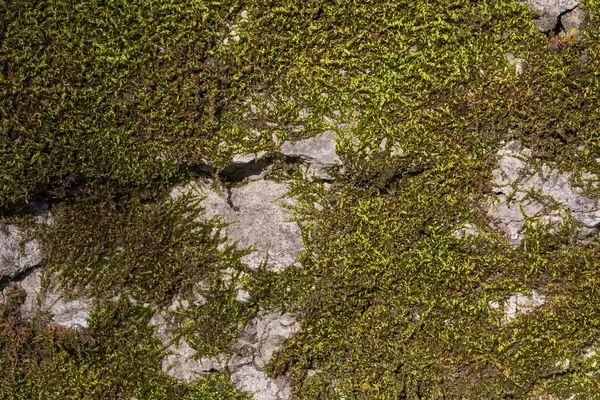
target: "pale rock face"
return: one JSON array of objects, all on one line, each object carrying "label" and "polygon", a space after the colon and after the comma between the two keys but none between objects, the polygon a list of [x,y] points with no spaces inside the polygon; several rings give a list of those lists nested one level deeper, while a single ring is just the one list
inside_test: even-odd
[{"label": "pale rock face", "polygon": [[266,153],[264,151],[260,151],[260,152],[253,154],[238,154],[233,157],[232,162],[235,165],[241,165],[253,162],[265,156]]},{"label": "pale rock face", "polygon": [[282,144],[281,149],[281,154],[291,157],[297,157],[309,165],[309,171],[319,178],[327,179],[331,178],[327,172],[327,169],[337,166],[341,166],[342,162],[337,154],[336,149],[335,132],[332,130],[328,130],[315,137],[298,141],[294,143],[287,141]]},{"label": "pale rock face", "polygon": [[[284,345],[299,329],[299,324],[290,314],[274,313],[253,320],[240,336],[239,340],[233,347],[237,352],[236,356],[232,357],[229,367],[233,370],[237,369],[231,378],[233,383],[241,390],[247,391],[253,394],[256,400],[283,400],[291,398],[291,392],[284,378],[280,377],[273,379],[269,378],[263,371],[264,367],[272,358],[275,352],[279,351]],[[231,365],[232,360],[236,365]]]},{"label": "pale rock face", "polygon": [[264,372],[250,366],[244,366],[233,374],[231,378],[232,382],[241,390],[252,393],[255,400],[286,400],[291,399],[292,395],[290,390],[283,381],[274,380],[268,377]]},{"label": "pale rock face", "polygon": [[470,237],[477,236],[480,232],[476,225],[470,223],[466,223],[460,228],[455,231],[451,234],[454,237],[458,239],[464,239],[468,237]]},{"label": "pale rock face", "polygon": [[231,201],[234,211],[230,215],[231,221],[237,222],[227,228],[227,232],[231,239],[238,242],[242,247],[254,246],[258,251],[243,257],[241,261],[245,263],[251,268],[257,268],[268,254],[268,267],[275,271],[280,271],[296,263],[296,257],[304,248],[300,228],[295,222],[289,221],[291,217],[290,212],[283,206],[294,206],[295,202],[291,199],[282,199],[288,193],[285,185],[271,181],[255,181],[239,188],[231,189]]},{"label": "pale rock face", "polygon": [[561,16],[561,21],[564,30],[563,34],[567,37],[574,37],[580,34],[580,30],[579,28],[582,23],[584,19],[584,12],[580,5],[571,11]]},{"label": "pale rock face", "polygon": [[20,274],[38,265],[43,260],[37,241],[34,239],[24,241],[22,246],[22,242],[25,238],[24,233],[20,228],[11,225],[0,226],[0,278],[14,278]]},{"label": "pale rock face", "polygon": [[189,344],[182,338],[177,346],[171,345],[168,349],[172,352],[163,359],[163,369],[166,374],[179,380],[185,382],[190,382],[199,378],[203,374],[214,372],[222,371],[226,365],[226,361],[224,355],[217,358],[204,357],[197,360],[193,358],[197,352],[189,346]]},{"label": "pale rock face", "polygon": [[561,14],[568,12],[578,6],[580,4],[575,0],[526,0],[535,15],[534,20],[536,25],[541,31],[546,32],[553,29],[557,24]]},{"label": "pale rock face", "polygon": [[508,61],[510,65],[514,65],[515,67],[515,72],[518,76],[523,74],[523,64],[524,60],[520,58],[515,58],[514,54],[510,52],[506,54],[507,61]]},{"label": "pale rock face", "polygon": [[286,207],[296,205],[295,200],[283,197],[288,193],[285,185],[267,180],[259,180],[250,182],[240,187],[230,189],[228,196],[223,196],[211,189],[206,185],[198,184],[185,186],[174,190],[171,196],[175,197],[186,191],[191,191],[200,196],[206,196],[201,205],[205,208],[205,217],[222,216],[226,222],[231,223],[225,230],[231,242],[237,242],[239,248],[254,247],[257,251],[243,257],[242,261],[252,269],[256,269],[268,257],[267,265],[270,270],[278,272],[295,264],[297,255],[304,250],[304,246],[300,229],[298,225],[290,220],[291,216],[290,212]]},{"label": "pale rock face", "polygon": [[[505,300],[502,307],[504,314],[503,323],[507,323],[521,315],[523,315],[531,312],[536,308],[540,307],[545,304],[546,300],[545,295],[533,289],[531,295],[527,296],[520,293],[517,293]],[[490,302],[489,304],[492,309],[500,309],[500,304],[497,302]]]},{"label": "pale rock face", "polygon": [[41,284],[41,272],[38,269],[23,279],[19,284],[25,291],[26,295],[25,301],[21,308],[21,312],[23,316],[29,316],[39,312],[48,312],[52,313],[51,323],[72,329],[88,327],[89,314],[93,306],[93,301],[89,298],[82,298],[66,301],[60,297],[60,293],[52,291],[48,292],[42,289]]},{"label": "pale rock face", "polygon": [[[178,343],[172,343],[173,336],[168,327],[168,318],[163,311],[153,316],[149,325],[156,327],[155,335],[169,351],[169,355],[165,356],[162,362],[162,368],[164,373],[182,382],[190,382],[196,380],[204,374],[222,371],[227,364],[225,356],[221,354],[218,358],[203,357],[195,360],[196,350],[190,347],[186,340],[181,337]],[[177,309],[180,305],[174,305],[169,309]]]},{"label": "pale rock face", "polygon": [[290,314],[274,313],[256,321],[256,327],[258,343],[258,353],[254,360],[257,366],[261,368],[269,362],[275,352],[282,348],[284,343],[298,331],[299,325]]},{"label": "pale rock face", "polygon": [[263,369],[270,360],[275,352],[280,350],[283,346],[299,328],[299,325],[290,314],[276,313],[252,320],[233,345],[229,354],[221,354],[216,357],[203,357],[195,360],[196,353],[182,337],[176,345],[172,343],[172,335],[169,331],[167,324],[167,318],[164,313],[158,313],[151,319],[150,324],[157,327],[156,332],[157,336],[170,352],[163,360],[162,368],[165,373],[183,382],[191,382],[206,374],[225,371],[227,369],[232,372],[231,381],[241,390],[251,393],[255,399],[269,400],[286,399],[291,398],[291,392],[284,378],[280,377],[273,379],[267,376]]},{"label": "pale rock face", "polygon": [[[583,188],[575,187],[571,184],[572,173],[567,171],[562,172],[547,165],[543,165],[536,170],[532,165],[531,150],[522,147],[515,142],[510,142],[498,151],[499,160],[497,169],[492,171],[495,195],[489,202],[488,215],[498,222],[497,228],[508,236],[512,245],[519,245],[523,238],[523,229],[527,218],[532,218],[538,223],[549,225],[550,229],[560,227],[569,216],[582,225],[582,232],[586,235],[593,233],[600,224],[600,209],[594,200],[583,195]],[[595,176],[591,174],[583,174],[581,179],[594,181]]]},{"label": "pale rock face", "polygon": [[390,155],[393,157],[396,157],[401,156],[404,154],[404,150],[396,141],[392,146]]}]

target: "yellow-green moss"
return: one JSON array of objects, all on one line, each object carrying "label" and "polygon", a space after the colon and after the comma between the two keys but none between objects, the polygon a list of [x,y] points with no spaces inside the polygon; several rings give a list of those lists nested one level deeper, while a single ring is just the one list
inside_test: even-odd
[{"label": "yellow-green moss", "polygon": [[[224,348],[258,305],[292,309],[303,327],[271,365],[271,372],[289,374],[297,398],[523,398],[548,395],[590,397],[598,393],[597,382],[588,374],[592,367],[580,354],[595,346],[600,329],[598,243],[573,245],[566,230],[554,234],[531,228],[522,248],[512,249],[488,226],[481,199],[488,194],[495,153],[502,139],[519,139],[543,160],[554,160],[564,169],[599,173],[599,127],[600,28],[590,19],[580,39],[561,40],[560,52],[549,52],[549,39],[534,26],[529,8],[512,0],[490,1],[214,1],[209,3],[172,0],[160,2],[141,1],[125,2],[1,2],[0,101],[0,206],[4,210],[31,198],[61,196],[70,185],[78,184],[85,193],[57,206],[56,223],[44,240],[51,252],[47,262],[63,284],[106,298],[123,291],[145,302],[163,306],[200,277],[215,283],[213,301],[184,315],[192,321],[182,332],[205,354]],[[343,135],[338,149],[345,168],[328,191],[318,184],[294,182],[307,250],[300,267],[276,275],[261,271],[249,274],[247,285],[254,297],[250,306],[234,302],[233,288],[224,284],[217,273],[228,267],[243,270],[237,252],[217,252],[218,237],[208,234],[219,222],[196,225],[185,212],[202,213],[199,208],[150,201],[210,163],[219,172],[234,153],[275,150],[274,139],[310,138],[328,127]],[[534,288],[545,291],[548,304],[507,324],[488,304]],[[476,223],[483,232],[479,238],[460,240],[451,235],[464,222]],[[518,75],[505,56],[509,52],[523,60],[523,74]],[[382,139],[403,149],[403,154],[392,156],[390,147],[380,150]],[[585,8],[598,17],[600,9],[594,1],[584,1]],[[185,234],[194,225],[204,234]],[[208,336],[205,323],[216,321]],[[129,328],[116,326],[114,336]],[[309,369],[320,371],[309,379]]]},{"label": "yellow-green moss", "polygon": [[0,363],[4,376],[0,383],[0,397],[8,399],[159,399],[218,400],[246,398],[236,393],[226,377],[217,375],[201,380],[194,384],[183,385],[164,375],[161,369],[161,361],[165,353],[147,325],[152,314],[151,309],[135,306],[125,299],[115,302],[105,302],[92,312],[89,322],[89,329],[71,330],[57,326],[47,326],[42,319],[22,320],[18,311],[18,296],[10,296],[11,300],[0,307]]}]

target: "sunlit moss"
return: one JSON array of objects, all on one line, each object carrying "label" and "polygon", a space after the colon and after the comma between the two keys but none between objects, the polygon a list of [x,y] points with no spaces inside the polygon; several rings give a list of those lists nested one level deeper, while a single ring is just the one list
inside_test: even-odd
[{"label": "sunlit moss", "polygon": [[161,360],[165,353],[147,325],[152,313],[151,309],[132,305],[129,301],[123,299],[117,302],[105,302],[93,311],[89,321],[89,329],[71,330],[53,325],[48,326],[41,320],[30,321],[21,319],[16,308],[19,299],[14,299],[0,307],[0,362],[3,372],[3,378],[0,383],[0,394],[1,398],[88,399],[124,398],[155,399],[240,399],[245,397],[236,393],[226,377],[220,376],[209,377],[194,384],[183,385],[164,375],[161,369]]},{"label": "sunlit moss", "polygon": [[[0,135],[0,205],[4,210],[31,198],[61,196],[76,183],[86,194],[56,207],[56,226],[47,229],[48,263],[64,286],[105,298],[124,293],[157,306],[168,304],[174,296],[187,293],[198,279],[207,279],[215,290],[208,305],[188,310],[184,333],[195,347],[209,354],[224,348],[259,305],[292,309],[303,326],[270,367],[272,373],[288,373],[297,398],[523,398],[548,395],[588,397],[599,390],[581,353],[595,347],[599,331],[597,242],[576,246],[565,231],[551,234],[533,226],[520,249],[509,248],[500,234],[488,227],[483,199],[489,192],[495,152],[502,140],[518,139],[543,161],[553,160],[563,169],[600,173],[596,160],[599,149],[600,29],[589,19],[579,39],[550,39],[536,29],[527,6],[513,1],[348,1],[194,2],[174,0],[165,2],[11,2],[2,4],[0,66]],[[235,152],[275,151],[278,140],[311,137],[330,127],[340,134],[338,151],[345,168],[328,190],[317,183],[295,181],[291,192],[301,200],[298,212],[307,248],[301,265],[277,276],[260,270],[246,277],[254,302],[246,306],[235,301],[234,286],[223,282],[221,272],[227,268],[243,271],[238,251],[217,251],[219,221],[198,224],[191,215],[202,214],[197,206],[149,200],[199,171],[219,172]],[[544,291],[548,304],[507,324],[490,304],[536,288]],[[481,236],[460,241],[452,233],[466,221],[480,227]],[[522,75],[506,59],[509,52],[522,61]],[[584,1],[587,11],[600,16],[596,2]],[[559,51],[549,51],[549,40],[560,40]]]}]

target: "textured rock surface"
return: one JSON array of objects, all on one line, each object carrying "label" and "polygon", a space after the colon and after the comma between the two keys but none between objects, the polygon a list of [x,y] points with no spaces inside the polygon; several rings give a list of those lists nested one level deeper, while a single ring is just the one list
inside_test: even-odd
[{"label": "textured rock surface", "polygon": [[280,271],[295,263],[297,254],[304,250],[300,229],[296,223],[290,221],[290,212],[284,206],[292,206],[296,203],[291,199],[281,198],[288,193],[284,184],[264,180],[254,182],[238,188],[231,189],[230,203],[234,206],[230,208],[229,221],[237,221],[226,229],[231,239],[238,242],[243,247],[254,246],[258,251],[245,256],[242,261],[252,268],[258,267],[268,254],[268,266],[275,271]]},{"label": "textured rock surface", "polygon": [[[515,142],[510,142],[498,151],[499,165],[493,172],[496,197],[491,200],[488,210],[488,214],[497,221],[496,227],[508,236],[512,245],[517,245],[523,240],[523,229],[527,218],[531,218],[538,222],[555,227],[562,225],[566,219],[570,217],[581,225],[581,238],[594,233],[600,224],[600,209],[594,200],[584,196],[582,188],[573,186],[571,182],[572,174],[568,171],[562,172],[547,165],[543,165],[536,169],[532,166],[531,150],[522,147]],[[594,175],[584,173],[581,177],[585,180],[595,180]]]},{"label": "textured rock surface", "polygon": [[199,359],[193,359],[197,353],[182,337],[176,345],[172,343],[172,335],[169,330],[167,318],[164,313],[159,313],[152,318],[151,325],[156,326],[156,335],[171,352],[163,360],[162,368],[165,373],[183,382],[190,382],[205,374],[221,372],[227,368],[232,373],[231,380],[239,389],[251,393],[255,399],[266,400],[287,399],[291,398],[291,393],[284,378],[280,377],[273,379],[267,376],[263,369],[266,364],[270,361],[274,353],[282,348],[285,343],[300,327],[291,315],[279,313],[270,314],[263,317],[254,319],[240,335],[236,343],[231,346],[231,352],[227,354],[222,354],[217,357],[203,357]]},{"label": "textured rock surface", "polygon": [[561,16],[561,21],[564,35],[568,37],[572,37],[576,36],[580,34],[579,28],[582,23],[584,19],[584,12],[581,6],[578,6],[571,11]]},{"label": "textured rock surface", "polygon": [[[150,322],[150,326],[156,327],[155,334],[156,336],[168,350],[169,354],[163,359],[162,368],[165,374],[184,382],[190,382],[198,378],[204,374],[221,371],[226,367],[227,363],[224,355],[217,358],[204,357],[199,359],[195,358],[197,351],[190,347],[185,338],[180,338],[177,343],[173,343],[173,335],[169,327],[169,319],[168,314],[163,311],[153,316]],[[185,303],[176,302],[168,310],[175,310],[181,307],[185,307]]]},{"label": "textured rock surface", "polygon": [[243,257],[242,261],[251,268],[256,269],[265,259],[268,254],[268,268],[274,271],[280,271],[294,264],[298,253],[304,250],[304,246],[300,229],[296,223],[290,221],[291,215],[287,207],[295,205],[295,200],[288,198],[283,198],[287,193],[287,188],[283,184],[267,180],[258,180],[239,187],[230,189],[227,195],[221,195],[204,184],[192,184],[175,190],[172,195],[189,190],[193,190],[199,195],[206,197],[202,204],[206,209],[206,216],[211,217],[216,215],[224,217],[225,221],[232,223],[226,229],[227,235],[232,242],[237,241],[240,248],[254,247],[257,251]]},{"label": "textured rock surface", "polygon": [[93,305],[91,299],[87,298],[83,298],[67,301],[61,299],[60,293],[53,291],[48,292],[42,288],[41,281],[41,272],[37,270],[31,273],[20,282],[18,284],[25,290],[26,296],[25,302],[21,307],[21,313],[26,316],[39,312],[52,314],[51,322],[58,325],[68,328],[87,328],[88,324],[89,314]]},{"label": "textured rock surface", "polygon": [[266,153],[264,151],[260,151],[260,152],[253,154],[238,154],[233,157],[232,162],[235,165],[241,165],[256,161],[263,157]]},{"label": "textured rock surface", "polygon": [[22,242],[25,238],[23,231],[18,227],[11,225],[0,226],[0,278],[6,277],[13,278],[39,264],[42,260],[42,256],[36,240],[34,239]]},{"label": "textured rock surface", "polygon": [[480,233],[478,228],[474,224],[468,223],[462,227],[458,229],[452,233],[452,236],[459,239],[464,239],[468,237],[475,236],[476,236]]},{"label": "textured rock surface", "polygon": [[294,143],[287,141],[282,144],[281,149],[282,154],[292,157],[296,157],[307,163],[315,176],[325,179],[331,179],[327,173],[327,169],[333,167],[342,165],[342,161],[337,154],[336,150],[335,131],[329,130],[316,137],[298,141]]},{"label": "textured rock surface", "polygon": [[280,349],[283,345],[299,328],[298,324],[290,314],[275,313],[264,317],[255,321],[257,337],[257,354],[254,361],[257,366],[261,368],[270,361],[274,353]]},{"label": "textured rock surface", "polygon": [[555,28],[561,15],[577,7],[580,4],[575,0],[528,0],[527,2],[534,14],[534,21],[536,25],[541,31],[546,32]]},{"label": "textured rock surface", "polygon": [[[504,313],[503,322],[507,323],[521,315],[531,312],[536,308],[545,304],[546,300],[545,295],[533,289],[531,295],[527,296],[520,293],[517,293],[504,301],[502,308]],[[500,303],[496,302],[490,302],[490,307],[494,309],[500,309]]]},{"label": "textured rock surface", "polygon": [[[298,253],[304,250],[300,229],[296,223],[288,221],[291,216],[288,207],[295,205],[295,200],[283,198],[287,193],[287,188],[283,184],[261,179],[228,190],[221,194],[205,183],[194,182],[174,190],[171,195],[175,197],[190,191],[196,195],[204,197],[205,217],[219,216],[232,225],[225,228],[230,241],[236,242],[240,248],[253,247],[258,251],[241,258],[249,267],[256,268],[268,257],[268,268],[274,271],[280,271],[294,264]],[[214,358],[204,357],[195,360],[196,353],[183,338],[176,344],[171,343],[172,335],[168,328],[168,317],[164,312],[153,316],[151,324],[157,326],[156,335],[171,352],[163,361],[163,370],[169,375],[181,381],[189,382],[204,374],[227,370],[232,373],[231,380],[239,389],[249,392],[258,400],[290,399],[292,394],[283,377],[272,379],[267,376],[263,369],[273,356],[299,328],[298,323],[288,314],[274,313],[252,320],[231,347],[230,352]],[[241,289],[237,295],[238,301],[247,301],[249,294]]]},{"label": "textured rock surface", "polygon": [[254,400],[284,400],[291,399],[291,391],[286,385],[284,381],[270,379],[264,372],[250,366],[244,366],[232,375],[231,380],[239,389],[253,394]]}]

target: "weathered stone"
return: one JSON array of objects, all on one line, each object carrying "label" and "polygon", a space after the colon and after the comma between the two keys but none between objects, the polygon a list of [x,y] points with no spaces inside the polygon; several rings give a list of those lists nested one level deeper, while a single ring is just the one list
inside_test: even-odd
[{"label": "weathered stone", "polygon": [[217,357],[203,357],[199,359],[195,359],[196,351],[190,347],[186,340],[181,338],[178,344],[169,346],[170,353],[163,360],[162,368],[166,374],[183,382],[190,382],[196,380],[205,374],[219,372],[223,371],[226,365],[226,359],[224,355]]},{"label": "weathered stone", "polygon": [[258,351],[254,361],[259,368],[261,368],[270,361],[274,353],[283,347],[283,344],[298,330],[299,326],[293,317],[289,314],[274,313],[267,316],[256,321],[256,328],[258,341],[257,346]]},{"label": "weathered stone", "polygon": [[267,254],[269,268],[275,271],[280,271],[296,263],[296,257],[304,248],[300,228],[295,222],[289,221],[291,217],[289,210],[284,206],[295,206],[295,200],[282,198],[288,193],[285,185],[271,181],[264,180],[250,183],[242,187],[231,189],[231,201],[233,213],[229,213],[231,220],[237,222],[227,228],[227,232],[231,239],[238,242],[242,247],[255,247],[258,251],[243,257],[242,261],[252,268],[257,268],[264,260]]},{"label": "weathered stone", "polygon": [[[153,316],[148,326],[155,327],[155,335],[168,350],[169,354],[164,357],[162,361],[162,369],[164,373],[182,382],[190,382],[196,380],[206,373],[222,372],[227,364],[226,356],[223,354],[216,357],[206,357],[196,358],[197,351],[190,346],[184,338],[180,338],[178,343],[173,343],[173,335],[169,327],[170,326],[168,314],[165,312],[159,312]],[[188,305],[182,302],[174,302],[168,309],[172,311]]]},{"label": "weathered stone", "polygon": [[561,14],[568,12],[578,6],[580,4],[575,0],[526,0],[534,14],[534,22],[538,28],[543,32],[547,32],[553,30],[557,25]]},{"label": "weathered stone", "polygon": [[579,36],[580,32],[579,28],[582,23],[584,19],[584,12],[581,6],[577,6],[569,12],[562,15],[560,19],[562,25],[563,31],[564,36],[568,37],[572,37]]},{"label": "weathered stone", "polygon": [[250,366],[244,366],[231,376],[231,380],[239,389],[253,394],[254,400],[286,400],[291,398],[291,390],[285,385],[278,385],[277,380],[270,379],[264,372]]},{"label": "weathered stone", "polygon": [[87,328],[88,324],[89,314],[93,306],[92,299],[85,297],[67,301],[62,298],[60,293],[56,291],[47,291],[42,288],[41,281],[41,272],[38,269],[23,279],[19,284],[25,291],[26,295],[25,301],[21,308],[21,312],[23,316],[29,316],[39,312],[52,314],[51,323],[72,329],[79,328]]},{"label": "weathered stone", "polygon": [[388,139],[387,138],[383,138],[379,145],[379,149],[382,151],[385,151],[387,147],[387,143]]},{"label": "weathered stone", "polygon": [[393,157],[402,156],[404,153],[404,149],[400,146],[398,142],[394,142],[394,143],[392,146],[390,155]]},{"label": "weathered stone", "polygon": [[20,274],[38,265],[43,260],[37,241],[34,239],[27,240],[23,231],[18,227],[11,225],[0,226],[0,278],[8,277],[9,278],[14,278]]},{"label": "weathered stone", "polygon": [[257,160],[261,158],[266,154],[263,150],[259,152],[254,154],[238,154],[234,156],[232,160],[233,164],[237,165],[241,165],[249,163]]},{"label": "weathered stone", "polygon": [[476,236],[480,233],[478,227],[473,224],[469,223],[465,223],[464,226],[458,229],[452,233],[452,236],[459,239],[464,239],[468,237]]},{"label": "weathered stone", "polygon": [[520,75],[522,75],[523,71],[523,64],[524,60],[520,58],[515,58],[514,54],[510,52],[506,54],[507,61],[508,61],[510,65],[514,65],[515,67],[515,74]]},{"label": "weathered stone", "polygon": [[166,374],[177,379],[182,382],[190,382],[210,373],[221,372],[227,369],[233,373],[231,379],[234,384],[241,390],[251,393],[255,399],[288,399],[292,395],[283,376],[275,379],[269,378],[262,370],[271,359],[274,353],[280,350],[288,339],[298,330],[299,326],[290,314],[276,313],[253,319],[239,336],[237,342],[232,345],[228,354],[223,353],[216,357],[204,357],[197,359],[197,353],[182,337],[176,345],[172,343],[173,336],[168,327],[169,323],[166,313],[158,313],[150,321],[150,326],[156,326],[156,336],[170,352],[163,360],[162,367]]},{"label": "weathered stone", "polygon": [[[504,315],[502,319],[503,323],[507,323],[521,315],[531,312],[536,308],[545,304],[546,300],[544,295],[533,289],[530,296],[526,296],[520,293],[516,293],[515,295],[511,296],[503,302],[503,308]],[[489,304],[492,309],[500,309],[500,304],[497,302],[490,302]]]},{"label": "weathered stone", "polygon": [[230,240],[237,243],[240,248],[254,247],[257,251],[243,257],[242,261],[252,269],[256,269],[267,259],[267,267],[274,271],[280,271],[296,263],[296,257],[304,248],[300,227],[294,222],[290,221],[291,215],[288,207],[296,205],[295,200],[283,197],[288,193],[285,185],[267,180],[258,180],[239,187],[230,189],[227,196],[222,196],[205,184],[188,185],[175,189],[171,195],[175,197],[186,191],[192,191],[199,196],[206,196],[202,203],[205,208],[205,217],[222,216],[226,222],[232,223],[225,230]]},{"label": "weathered stone", "polygon": [[[205,183],[193,183],[174,189],[171,195],[174,199],[188,192],[204,198],[202,204],[205,209],[204,219],[219,215],[230,224],[225,229],[229,239],[241,248],[254,247],[257,251],[241,259],[250,267],[256,268],[267,259],[268,269],[279,271],[296,263],[296,255],[304,249],[300,228],[296,223],[289,221],[291,217],[288,207],[296,206],[295,200],[283,197],[288,193],[285,185],[268,180],[258,180],[228,190],[221,195]],[[163,361],[163,371],[181,381],[191,381],[202,375],[227,369],[233,373],[232,381],[239,389],[252,393],[255,399],[288,399],[292,395],[283,376],[272,380],[262,370],[272,357],[299,328],[298,323],[288,314],[274,313],[252,320],[227,352],[212,358],[195,359],[196,353],[182,338],[177,345],[172,344],[172,334],[169,330],[167,313],[159,313],[153,317],[151,324],[157,326],[156,335],[171,352]],[[251,294],[239,287],[236,299],[241,302],[248,301]],[[233,271],[225,270],[222,279],[229,280]]]},{"label": "weathered stone", "polygon": [[[572,185],[572,173],[567,171],[562,172],[547,165],[534,168],[530,150],[522,147],[515,142],[510,142],[498,151],[499,159],[498,168],[492,171],[495,195],[489,202],[488,214],[497,222],[496,227],[508,236],[512,245],[518,245],[522,240],[526,218],[533,218],[535,223],[547,225],[552,229],[561,226],[568,217],[581,224],[580,238],[586,237],[593,233],[593,229],[600,226],[600,209],[594,200],[583,195],[583,189]],[[592,174],[581,174],[582,180],[595,181],[596,177]]]},{"label": "weathered stone", "polygon": [[[291,398],[291,393],[286,381],[283,376],[272,380],[262,371],[265,366],[272,358],[274,353],[282,348],[286,341],[290,339],[299,328],[297,321],[290,314],[274,313],[253,320],[240,336],[238,341],[232,348],[237,352],[238,358],[234,366],[230,360],[229,368],[235,371],[231,378],[233,383],[240,389],[252,393],[256,399],[269,400]],[[252,363],[249,363],[249,354],[252,358]]]},{"label": "weathered stone", "polygon": [[291,157],[296,157],[307,163],[315,176],[325,179],[331,179],[330,175],[327,173],[327,169],[337,166],[341,166],[342,162],[336,151],[335,131],[329,130],[316,137],[298,141],[294,143],[287,141],[282,144],[281,149],[281,154]]}]

